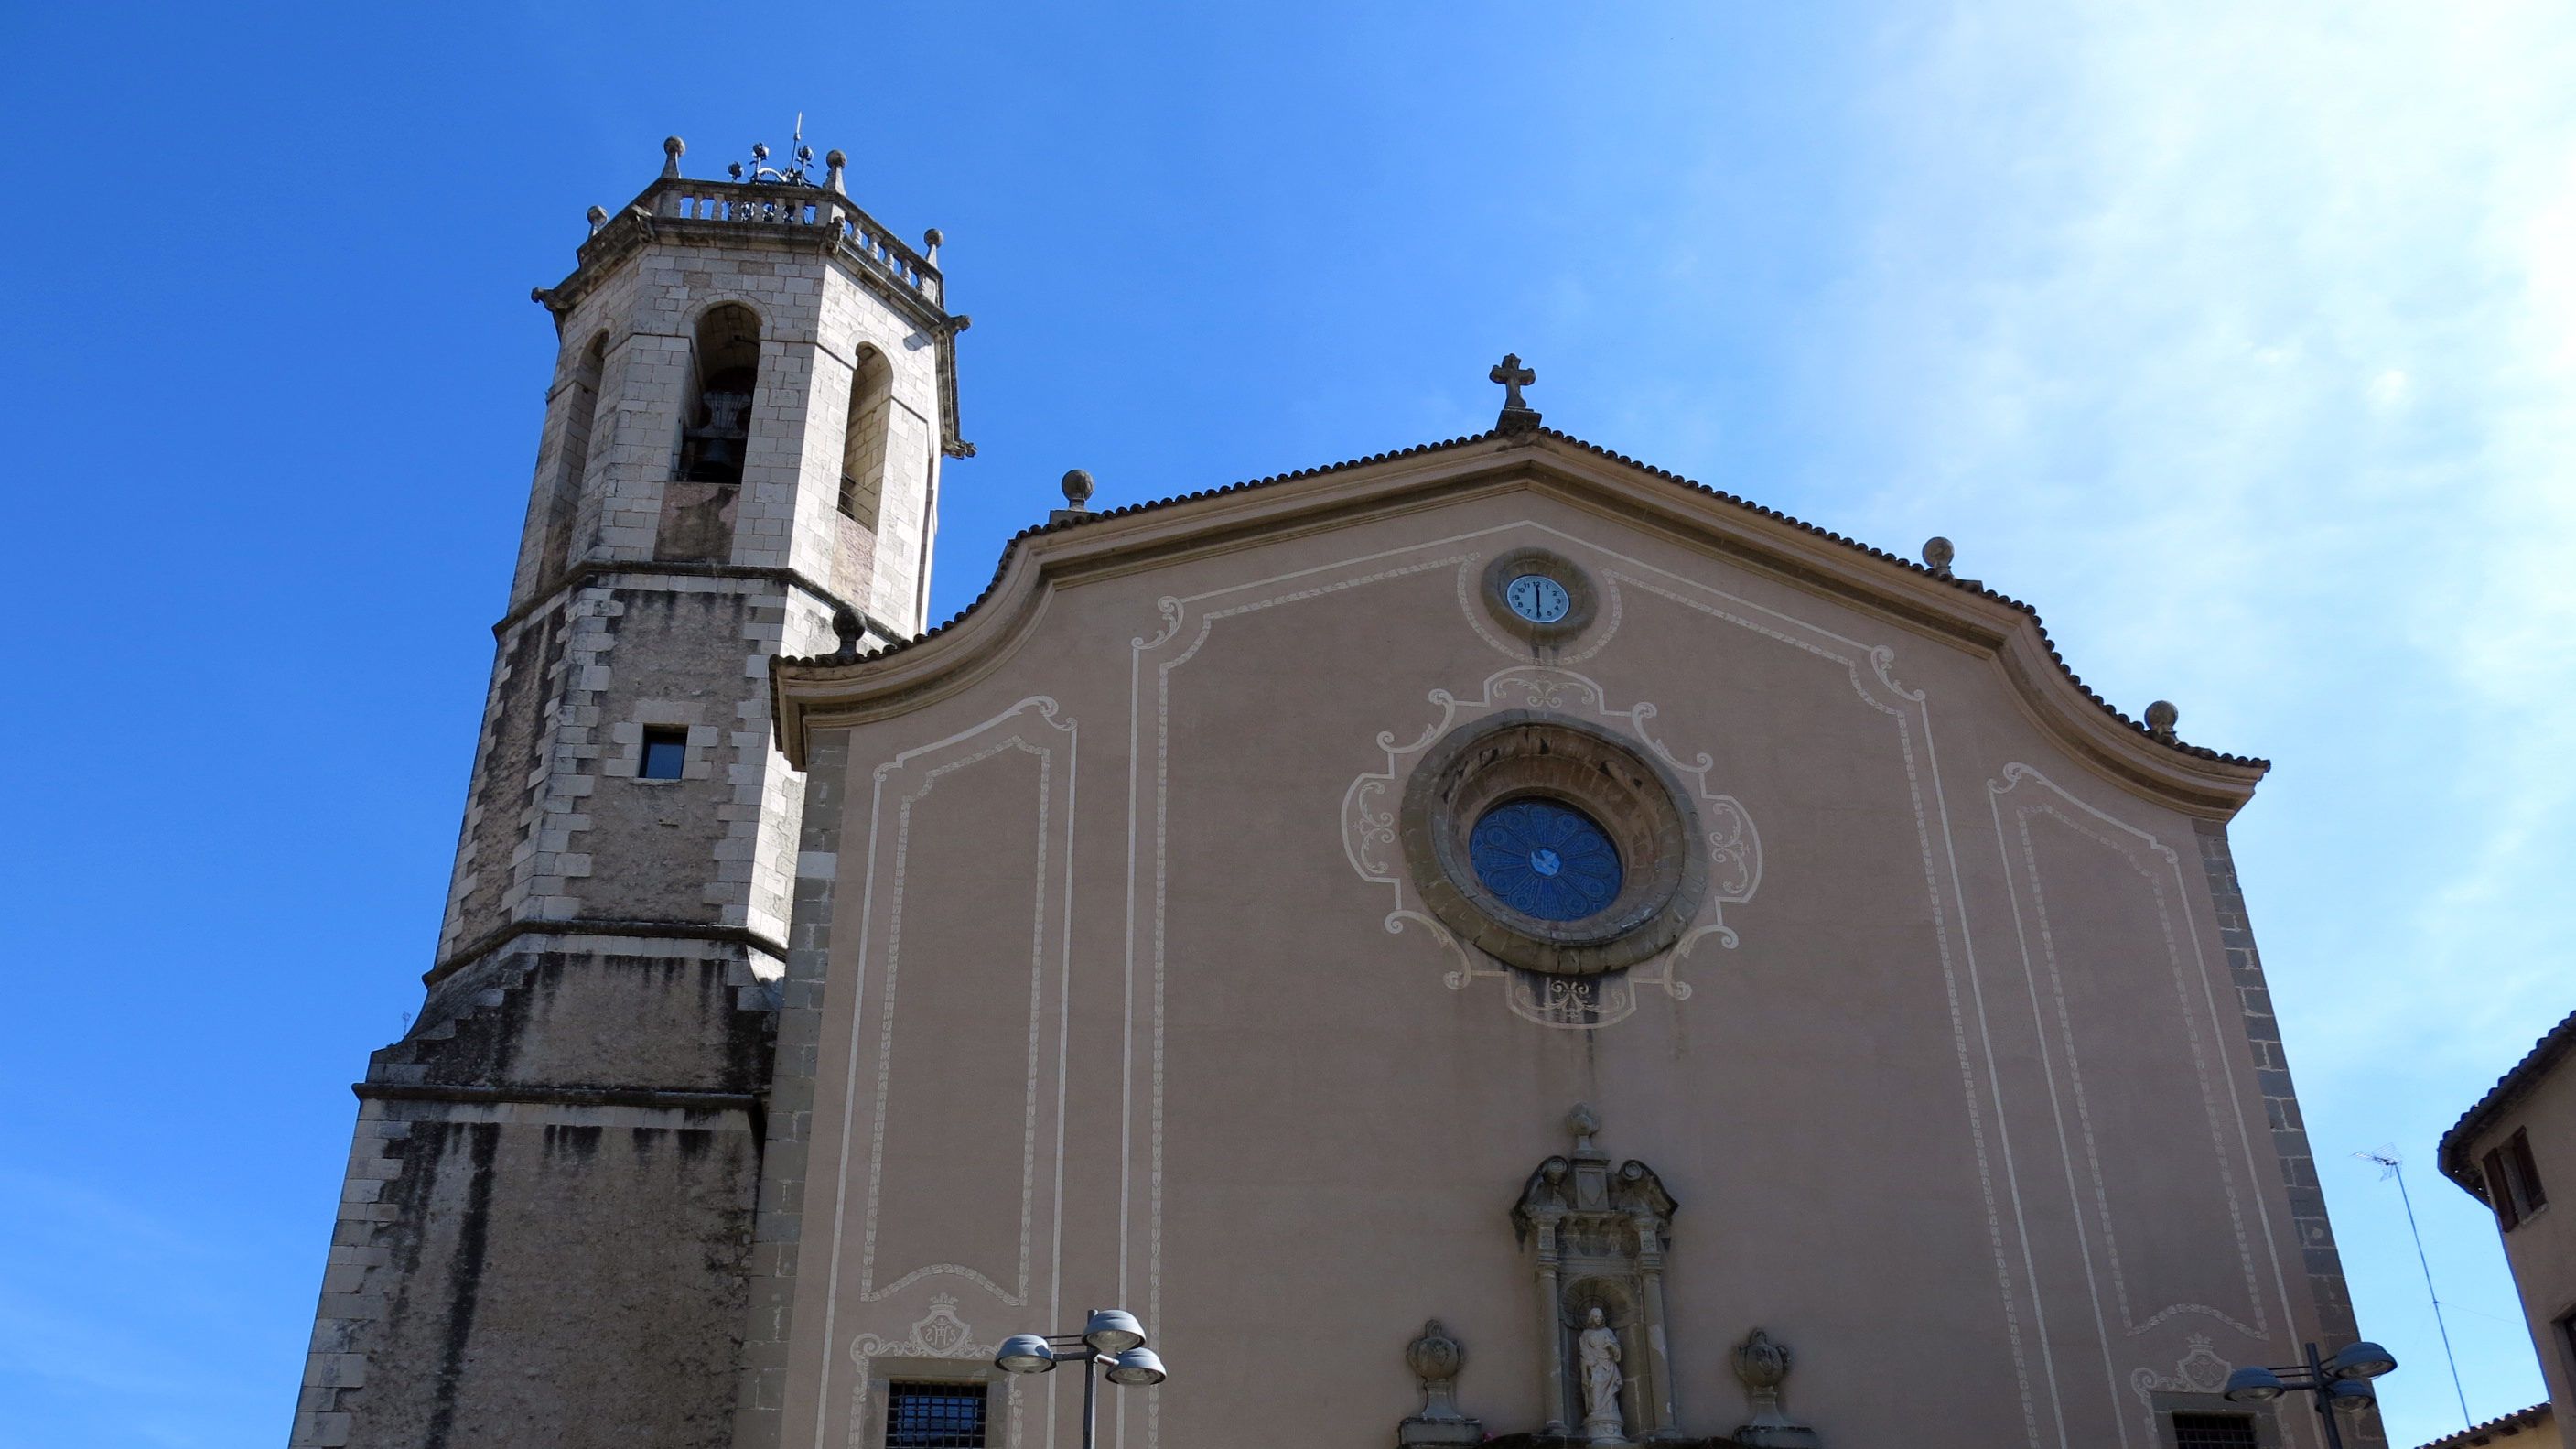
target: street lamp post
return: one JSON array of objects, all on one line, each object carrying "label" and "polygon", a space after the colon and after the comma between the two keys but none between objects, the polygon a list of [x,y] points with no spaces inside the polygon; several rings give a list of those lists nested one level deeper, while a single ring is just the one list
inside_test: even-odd
[{"label": "street lamp post", "polygon": [[1092,1310],[1082,1333],[1053,1335],[1018,1334],[1006,1339],[996,1356],[995,1365],[1010,1373],[1039,1374],[1053,1370],[1060,1361],[1080,1360],[1085,1366],[1081,1449],[1093,1449],[1097,1370],[1105,1366],[1107,1379],[1118,1386],[1151,1386],[1161,1383],[1167,1375],[1157,1355],[1144,1346],[1148,1337],[1136,1317],[1122,1309]]},{"label": "street lamp post", "polygon": [[2365,1341],[2351,1344],[2322,1360],[2314,1342],[2304,1344],[2304,1364],[2280,1367],[2249,1366],[2233,1371],[2222,1394],[2233,1403],[2268,1403],[2288,1391],[2311,1392],[2329,1449],[2343,1449],[2337,1415],[2357,1412],[2376,1401],[2370,1380],[2393,1371],[2397,1366],[2395,1358],[2379,1345]]}]

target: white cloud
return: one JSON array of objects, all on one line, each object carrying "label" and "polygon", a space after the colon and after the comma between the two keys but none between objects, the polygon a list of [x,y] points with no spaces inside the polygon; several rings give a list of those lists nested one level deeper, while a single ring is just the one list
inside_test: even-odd
[{"label": "white cloud", "polygon": [[[1816,374],[1856,398],[1861,468],[1886,481],[1870,525],[1881,537],[1954,536],[1963,570],[2040,606],[2080,672],[2133,713],[2157,695],[2180,702],[2186,737],[2283,761],[2236,833],[2322,1162],[2396,1135],[2427,1166],[2431,1139],[2576,998],[2564,968],[2576,910],[2560,879],[2576,848],[2576,727],[2576,175],[2576,12],[2543,6],[2052,4],[1973,0],[1883,32],[1872,185],[1881,202],[1868,265],[1837,301]],[[2411,1256],[2378,1227],[2379,1204],[2327,1173],[2362,1306],[2423,1303]],[[2420,1178],[2430,1232],[2464,1232],[2456,1299],[2502,1303],[2487,1230]],[[2458,1414],[2436,1357],[2391,1391],[2392,1429],[2429,1438]],[[2537,1391],[2508,1337],[2487,1382],[2497,1394]]]}]

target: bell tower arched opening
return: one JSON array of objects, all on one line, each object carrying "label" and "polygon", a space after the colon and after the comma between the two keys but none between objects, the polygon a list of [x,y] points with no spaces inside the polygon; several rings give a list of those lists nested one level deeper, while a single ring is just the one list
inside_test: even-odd
[{"label": "bell tower arched opening", "polygon": [[579,513],[583,487],[590,466],[608,339],[603,331],[584,348],[564,389],[556,472],[546,495],[537,588],[550,587],[571,567],[572,536]]},{"label": "bell tower arched opening", "polygon": [[893,401],[893,369],[881,352],[864,344],[855,351],[842,443],[837,488],[835,575],[845,589],[863,590],[873,571],[880,530],[889,452],[889,427]]},{"label": "bell tower arched opening", "polygon": [[702,313],[692,333],[673,480],[666,487],[654,556],[658,560],[723,561],[731,555],[736,511],[751,434],[752,408],[757,395],[761,340],[761,320],[748,306],[725,302]]},{"label": "bell tower arched opening", "polygon": [[861,347],[854,362],[842,454],[838,502],[838,511],[872,536],[876,530],[886,469],[888,412],[892,402],[892,368],[874,347]]}]

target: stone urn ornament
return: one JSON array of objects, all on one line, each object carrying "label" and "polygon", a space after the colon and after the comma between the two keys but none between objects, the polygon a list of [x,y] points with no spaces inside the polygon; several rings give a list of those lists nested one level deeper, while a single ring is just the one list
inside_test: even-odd
[{"label": "stone urn ornament", "polygon": [[1423,1400],[1420,1410],[1399,1424],[1398,1449],[1409,1449],[1413,1446],[1446,1446],[1479,1444],[1484,1437],[1481,1421],[1464,1415],[1455,1402],[1455,1380],[1464,1365],[1464,1346],[1447,1332],[1439,1319],[1430,1319],[1406,1349],[1406,1362],[1419,1381]]},{"label": "stone urn ornament", "polygon": [[1821,1442],[1813,1428],[1791,1421],[1782,1410],[1782,1385],[1794,1361],[1789,1349],[1757,1326],[1732,1352],[1733,1370],[1745,1388],[1752,1413],[1747,1423],[1735,1430],[1734,1439],[1748,1449],[1817,1449]]}]

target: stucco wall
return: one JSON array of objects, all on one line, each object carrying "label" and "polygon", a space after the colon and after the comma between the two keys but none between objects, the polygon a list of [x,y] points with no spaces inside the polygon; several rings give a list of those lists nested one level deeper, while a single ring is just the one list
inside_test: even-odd
[{"label": "stucco wall", "polygon": [[[1838,1443],[2151,1444],[2156,1406],[2241,1362],[2284,1362],[2320,1322],[2262,1080],[2194,824],[2109,782],[2049,743],[1987,659],[1543,492],[1505,492],[1084,582],[1055,592],[1030,636],[971,688],[849,732],[794,1309],[782,1442],[846,1444],[884,1367],[972,1376],[1004,1334],[1063,1327],[1112,1302],[1144,1315],[1175,1377],[1118,1402],[1119,1444],[1382,1442],[1417,1402],[1402,1347],[1434,1315],[1467,1345],[1461,1401],[1498,1434],[1542,1420],[1531,1268],[1506,1214],[1576,1100],[1598,1108],[1612,1157],[1644,1159],[1680,1199],[1667,1284],[1681,1424],[1721,1434],[1745,1416],[1726,1350],[1758,1324],[1795,1349],[1789,1404]],[[1589,1027],[1551,1016],[1546,986],[1447,948],[1394,855],[1371,845],[1367,779],[1398,792],[1421,747],[1505,704],[1570,710],[1662,757],[1703,801],[1738,801],[1760,838],[1760,881],[1672,952],[1592,987]],[[1595,626],[1546,656],[1497,629],[1476,595],[1483,561],[1514,546],[1554,548],[1591,573],[1604,595]],[[1080,1387],[1062,1376],[1016,1388],[998,1427],[1020,1445],[1068,1431]]]},{"label": "stucco wall", "polygon": [[2485,1154],[2503,1145],[2517,1129],[2525,1131],[2548,1204],[2501,1235],[2560,1424],[2576,1411],[2576,1384],[2571,1384],[2570,1347],[2554,1326],[2576,1314],[2576,1210],[2576,1203],[2559,1202],[2561,1195],[2576,1200],[2576,1074],[2563,1066],[2538,1074],[2489,1128],[2469,1144],[2468,1162],[2483,1165]]}]

